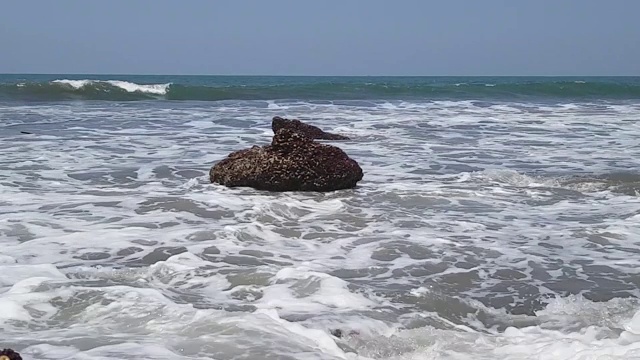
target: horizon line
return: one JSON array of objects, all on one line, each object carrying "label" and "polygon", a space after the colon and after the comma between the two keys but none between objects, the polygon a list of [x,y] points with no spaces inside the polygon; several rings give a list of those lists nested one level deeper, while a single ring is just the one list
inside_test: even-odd
[{"label": "horizon line", "polygon": [[284,75],[280,74],[179,74],[143,73],[102,73],[98,72],[94,73],[90,72],[70,73],[58,73],[54,72],[50,73],[40,72],[7,72],[9,73],[0,72],[0,76],[7,75],[26,75],[30,76],[39,75],[48,75],[57,76],[61,75],[82,76],[88,76],[92,75],[103,76],[189,76],[198,77],[202,76],[217,77],[414,77],[412,78],[421,77],[640,77],[640,75],[604,75],[600,74],[594,75],[516,75],[325,75],[295,74]]}]

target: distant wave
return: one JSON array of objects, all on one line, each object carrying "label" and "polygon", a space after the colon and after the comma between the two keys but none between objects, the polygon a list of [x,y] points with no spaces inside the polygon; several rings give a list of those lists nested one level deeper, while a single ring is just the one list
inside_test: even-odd
[{"label": "distant wave", "polygon": [[45,82],[0,83],[0,100],[38,101],[93,100],[120,101],[151,100],[189,100],[208,101],[231,100],[273,100],[286,99],[309,100],[446,100],[502,99],[507,100],[537,98],[584,99],[640,99],[640,84],[624,84],[608,82],[564,81],[515,83],[453,83],[449,84],[425,83],[343,82],[320,82],[293,84],[208,86],[167,83],[163,84],[140,84],[118,80],[93,80],[89,79],[77,80],[61,79]]},{"label": "distant wave", "polygon": [[163,84],[142,85],[124,81],[114,80],[105,81],[93,80],[68,80],[64,79],[62,80],[54,80],[51,84],[61,84],[71,86],[73,89],[78,90],[88,87],[100,88],[100,84],[107,84],[124,90],[130,93],[136,93],[134,92],[161,95],[165,95],[171,83]]},{"label": "distant wave", "polygon": [[111,100],[116,101],[165,99],[171,84],[138,84],[126,81],[112,80],[107,81],[91,80],[73,80],[61,79],[48,82],[23,82],[15,84],[0,84],[0,100],[43,101],[88,100]]}]

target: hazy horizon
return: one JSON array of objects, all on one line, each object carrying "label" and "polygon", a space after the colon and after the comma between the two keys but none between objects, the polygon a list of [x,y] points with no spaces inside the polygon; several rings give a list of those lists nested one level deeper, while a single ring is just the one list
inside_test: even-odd
[{"label": "hazy horizon", "polygon": [[381,0],[371,0],[365,4],[332,0],[321,2],[301,2],[293,0],[256,1],[178,2],[163,0],[148,2],[60,0],[52,3],[44,0],[24,0],[6,4],[0,17],[0,73],[11,74],[274,76],[626,76],[640,76],[640,29],[635,16],[640,10],[640,2],[629,0],[614,0],[606,3],[595,0],[512,2],[496,0],[474,3],[458,0],[445,3],[416,0],[406,0],[392,4]]},{"label": "hazy horizon", "polygon": [[0,75],[13,76],[25,75],[26,76],[54,76],[58,75],[79,76],[89,76],[93,75],[98,76],[169,76],[192,77],[287,77],[382,77],[393,77],[400,78],[404,77],[411,78],[466,77],[489,78],[507,78],[511,77],[516,78],[520,77],[525,78],[560,78],[564,77],[571,78],[577,77],[586,78],[627,78],[640,77],[640,75],[602,75],[598,74],[594,75],[590,74],[562,75],[501,75],[458,75],[454,74],[448,75],[388,75],[384,74],[376,75],[350,75],[312,74],[286,74],[282,75],[278,74],[201,74],[197,73],[191,74],[169,73],[111,73],[107,72],[101,73],[63,73],[59,72],[45,73],[25,73],[17,72],[15,73],[0,73]]}]

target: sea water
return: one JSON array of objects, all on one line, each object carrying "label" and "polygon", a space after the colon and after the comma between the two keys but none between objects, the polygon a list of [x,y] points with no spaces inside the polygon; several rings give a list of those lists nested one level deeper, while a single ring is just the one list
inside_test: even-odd
[{"label": "sea water", "polygon": [[[12,347],[29,359],[640,359],[640,146],[640,79],[633,78],[357,78],[48,76],[0,75],[0,347]],[[275,115],[299,119],[353,139],[335,143],[362,166],[365,176],[355,189],[324,193],[273,193],[243,188],[226,188],[209,182],[208,169],[232,151],[271,142],[270,120]]]}]

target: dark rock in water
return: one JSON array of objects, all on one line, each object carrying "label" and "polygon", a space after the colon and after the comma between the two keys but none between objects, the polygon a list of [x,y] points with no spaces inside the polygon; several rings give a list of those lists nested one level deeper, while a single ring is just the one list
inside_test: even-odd
[{"label": "dark rock in water", "polygon": [[348,137],[341,135],[326,132],[315,126],[304,123],[296,119],[291,120],[277,116],[272,119],[272,129],[275,135],[279,129],[289,129],[293,131],[304,135],[311,139],[328,140],[351,140]]},{"label": "dark rock in water", "polygon": [[11,349],[3,349],[0,353],[0,360],[22,360],[22,358],[19,353],[18,353]]},{"label": "dark rock in water", "polygon": [[342,338],[346,336],[352,336],[359,335],[359,332],[354,330],[352,330],[348,332],[346,332],[341,329],[330,329],[330,334],[338,338]]},{"label": "dark rock in water", "polygon": [[210,182],[232,187],[251,187],[259,190],[278,191],[317,191],[321,192],[352,188],[363,178],[363,171],[356,161],[352,159],[338,147],[318,143],[307,137],[290,129],[285,128],[277,131],[270,146],[254,147],[234,152],[213,166],[210,171]]}]

